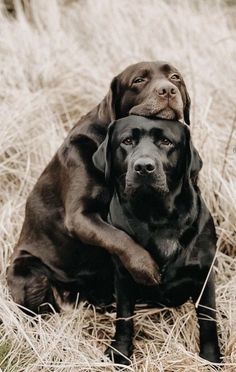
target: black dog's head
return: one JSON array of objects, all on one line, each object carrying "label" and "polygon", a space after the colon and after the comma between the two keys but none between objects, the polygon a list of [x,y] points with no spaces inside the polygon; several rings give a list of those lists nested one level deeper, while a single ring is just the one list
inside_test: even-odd
[{"label": "black dog's head", "polygon": [[93,157],[94,164],[100,170],[104,172],[107,180],[117,186],[128,198],[139,194],[139,192],[145,193],[154,192],[161,196],[173,191],[179,186],[181,182],[190,183],[192,174],[196,175],[201,168],[202,162],[198,153],[191,143],[189,128],[184,124],[176,121],[149,119],[138,116],[130,116],[113,122],[110,126],[105,140],[100,146]]}]

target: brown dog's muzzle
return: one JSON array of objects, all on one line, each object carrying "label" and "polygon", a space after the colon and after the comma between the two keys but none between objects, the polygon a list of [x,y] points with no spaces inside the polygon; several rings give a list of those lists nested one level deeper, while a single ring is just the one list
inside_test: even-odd
[{"label": "brown dog's muzzle", "polygon": [[171,99],[175,99],[177,94],[178,94],[178,88],[173,84],[169,82],[167,82],[162,84],[161,84],[159,88],[154,88],[154,89],[159,97],[160,97],[167,100]]},{"label": "brown dog's muzzle", "polygon": [[183,100],[180,92],[178,88],[173,84],[165,79],[161,79],[153,84],[150,88],[150,92],[145,100],[140,104],[133,107],[128,114],[132,114],[149,117],[158,117],[163,119],[176,120],[183,120],[184,116],[184,109]]}]

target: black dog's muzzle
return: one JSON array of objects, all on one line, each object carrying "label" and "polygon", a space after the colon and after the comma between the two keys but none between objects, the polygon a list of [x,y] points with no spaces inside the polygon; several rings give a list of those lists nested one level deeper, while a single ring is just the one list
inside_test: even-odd
[{"label": "black dog's muzzle", "polygon": [[139,190],[143,192],[153,189],[158,193],[162,194],[168,192],[167,179],[160,160],[152,158],[149,156],[144,156],[134,159],[130,159],[128,165],[128,170],[126,175],[125,190],[126,194],[131,195]]},{"label": "black dog's muzzle", "polygon": [[147,176],[152,175],[155,171],[156,168],[154,160],[148,157],[143,157],[145,158],[140,158],[134,162],[134,166],[133,167],[135,172],[140,176]]}]

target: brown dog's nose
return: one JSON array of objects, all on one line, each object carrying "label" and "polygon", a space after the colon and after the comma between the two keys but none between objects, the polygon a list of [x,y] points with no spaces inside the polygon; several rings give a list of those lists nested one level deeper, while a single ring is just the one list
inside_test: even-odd
[{"label": "brown dog's nose", "polygon": [[166,83],[162,85],[157,89],[157,94],[162,97],[165,98],[170,97],[174,97],[176,95],[177,91],[176,87],[172,84],[170,83]]},{"label": "brown dog's nose", "polygon": [[154,172],[155,170],[155,165],[154,161],[150,158],[141,158],[137,160],[136,160],[134,164],[134,168],[135,172],[139,174],[140,175],[148,175]]}]

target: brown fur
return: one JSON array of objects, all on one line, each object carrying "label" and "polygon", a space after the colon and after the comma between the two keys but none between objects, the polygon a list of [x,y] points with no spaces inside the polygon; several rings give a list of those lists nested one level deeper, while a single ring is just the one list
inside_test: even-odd
[{"label": "brown fur", "polygon": [[[124,232],[105,222],[110,200],[110,193],[101,174],[93,167],[92,155],[105,137],[108,125],[113,120],[133,113],[148,116],[159,116],[168,119],[184,119],[189,125],[189,114],[190,100],[183,79],[175,68],[163,62],[143,62],[130,66],[113,80],[108,93],[101,103],[85,116],[80,121],[71,131],[55,155],[38,180],[26,203],[25,219],[19,239],[13,254],[7,276],[8,283],[13,297],[16,302],[35,312],[39,312],[39,308],[45,301],[57,308],[52,288],[56,288],[62,297],[64,293],[70,293],[69,300],[74,301],[78,291],[81,297],[95,303],[106,303],[111,300],[113,291],[113,271],[110,254],[116,254],[137,283],[149,285],[159,282],[159,270],[157,265],[148,253]],[[172,79],[173,74],[177,75],[178,79]],[[134,82],[139,77],[144,81]]]}]

